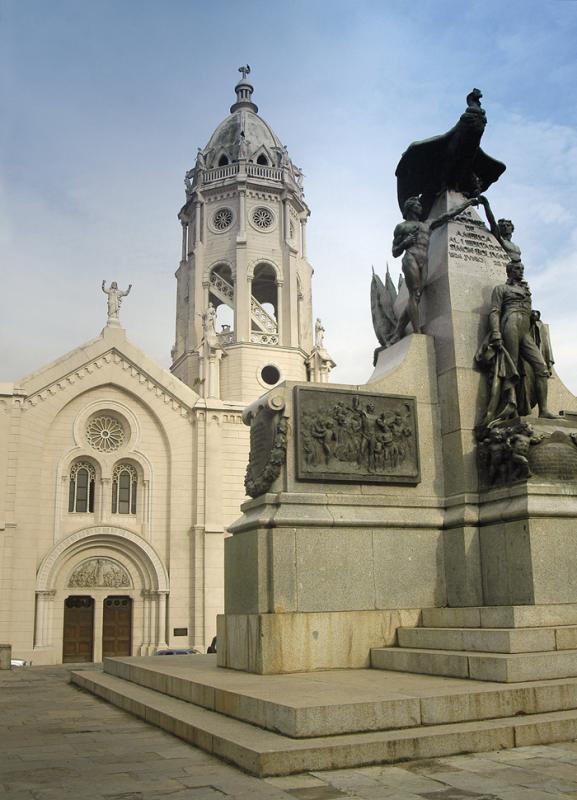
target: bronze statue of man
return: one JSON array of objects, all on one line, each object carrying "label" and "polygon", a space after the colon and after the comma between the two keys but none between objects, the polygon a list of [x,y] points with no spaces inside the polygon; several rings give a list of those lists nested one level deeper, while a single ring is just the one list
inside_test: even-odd
[{"label": "bronze statue of man", "polygon": [[479,196],[479,203],[484,207],[491,232],[497,239],[499,243],[511,261],[521,261],[521,251],[518,245],[512,241],[512,237],[514,230],[514,226],[511,220],[507,219],[500,219],[496,221],[487,198],[483,196]]},{"label": "bronze statue of man", "polygon": [[392,249],[393,257],[399,257],[403,252],[402,269],[409,294],[407,306],[399,318],[396,334],[396,340],[401,338],[409,321],[415,333],[422,333],[419,316],[419,304],[427,280],[428,266],[428,251],[430,236],[433,230],[445,224],[464,211],[467,207],[478,204],[478,198],[469,199],[449,212],[435,219],[422,221],[422,206],[418,197],[409,197],[404,204],[403,213],[404,221],[395,226]]},{"label": "bronze statue of man", "polygon": [[492,293],[489,317],[489,334],[477,355],[477,362],[491,369],[492,375],[489,402],[484,424],[490,426],[504,420],[529,413],[535,398],[540,417],[549,418],[557,417],[547,407],[548,381],[550,370],[533,335],[531,293],[528,285],[524,279],[524,266],[521,261],[513,260],[507,264],[507,282],[496,286]]}]

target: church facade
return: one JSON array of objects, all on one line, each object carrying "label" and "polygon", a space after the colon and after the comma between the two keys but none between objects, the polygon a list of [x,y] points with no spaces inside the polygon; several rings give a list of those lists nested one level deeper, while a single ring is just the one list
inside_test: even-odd
[{"label": "church facade", "polygon": [[325,381],[333,364],[322,345],[322,327],[317,323],[317,346],[313,343],[311,268],[306,255],[306,227],[309,211],[303,196],[302,175],[269,125],[258,114],[244,67],[234,103],[185,177],[186,201],[178,216],[182,226],[182,256],[177,272],[176,335],[170,371],[162,368],[129,341],[120,323],[120,305],[126,293],[112,283],[108,290],[108,323],[99,336],[15,384],[0,384],[0,641],[12,644],[13,655],[41,664],[100,660],[109,655],[148,655],[165,646],[205,649],[216,632],[216,615],[223,610],[223,549],[227,526],[239,515],[248,450],[248,430],[240,420],[243,408],[281,380]]}]

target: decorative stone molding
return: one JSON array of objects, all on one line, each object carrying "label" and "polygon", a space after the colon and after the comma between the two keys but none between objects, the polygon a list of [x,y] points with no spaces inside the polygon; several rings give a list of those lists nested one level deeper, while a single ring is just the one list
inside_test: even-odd
[{"label": "decorative stone molding", "polygon": [[231,199],[236,197],[236,193],[231,191],[226,192],[221,192],[211,193],[207,192],[206,200],[207,204],[212,204],[219,201]]},{"label": "decorative stone molding", "polygon": [[242,424],[242,414],[241,413],[237,414],[223,414],[223,422],[231,424]]},{"label": "decorative stone molding", "polygon": [[279,195],[267,192],[247,190],[246,194],[248,198],[271,203],[277,203],[279,199]]},{"label": "decorative stone molding", "polygon": [[26,400],[26,408],[34,407],[39,403],[81,381],[88,375],[105,366],[113,363],[118,365],[143,388],[150,392],[154,392],[155,396],[160,399],[183,417],[190,418],[190,408],[148,375],[140,370],[136,365],[113,349],[96,359],[37,392],[31,394]]},{"label": "decorative stone molding", "polygon": [[131,532],[120,528],[109,526],[97,526],[78,531],[56,544],[43,560],[37,574],[37,591],[51,589],[56,566],[64,554],[76,545],[84,543],[88,545],[97,542],[106,545],[107,541],[119,543],[124,542],[128,544],[140,560],[142,565],[146,567],[156,590],[169,591],[169,582],[167,572],[161,560],[150,544],[143,538]]},{"label": "decorative stone molding", "polygon": [[36,590],[35,594],[40,597],[47,601],[53,601],[56,595],[56,590],[52,589],[53,590]]}]

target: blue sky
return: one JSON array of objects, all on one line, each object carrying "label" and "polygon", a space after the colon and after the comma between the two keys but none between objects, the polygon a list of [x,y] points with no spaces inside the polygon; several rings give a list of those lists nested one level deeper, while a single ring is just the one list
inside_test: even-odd
[{"label": "blue sky", "polygon": [[105,321],[105,298],[99,290],[102,278],[135,285],[123,308],[123,322],[131,339],[167,367],[174,334],[175,272],[180,254],[180,226],[175,216],[183,201],[183,174],[232,104],[238,65],[250,62],[258,107],[305,174],[305,192],[312,214],[308,228],[309,256],[314,268],[314,309],[325,325],[327,346],[338,365],[334,380],[361,383],[370,375],[374,337],[370,320],[369,291],[371,264],[383,274],[387,259],[395,276],[401,264],[390,256],[392,231],[399,218],[393,169],[409,142],[447,131],[463,111],[465,95],[475,86],[482,88],[488,120],[483,149],[508,165],[507,173],[487,194],[498,216],[512,217],[537,306],[551,328],[558,369],[565,382],[577,392],[577,202],[577,2],[573,0],[451,2],[447,0],[381,1],[302,0],[202,3],[195,0],[0,1],[0,69],[1,117],[0,256],[4,267],[0,309],[0,380],[16,380],[99,333]]}]

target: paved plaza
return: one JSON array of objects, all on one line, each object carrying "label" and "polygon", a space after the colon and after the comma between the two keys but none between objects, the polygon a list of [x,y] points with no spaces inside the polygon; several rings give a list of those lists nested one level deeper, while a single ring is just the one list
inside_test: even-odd
[{"label": "paved plaza", "polygon": [[97,800],[157,800],[217,800],[221,798],[276,800],[336,800],[340,798],[408,800],[551,800],[555,798],[577,798],[577,742],[410,762],[392,766],[379,766],[313,773],[261,780],[254,778],[67,683],[70,665],[21,669],[0,673],[0,800]]}]

